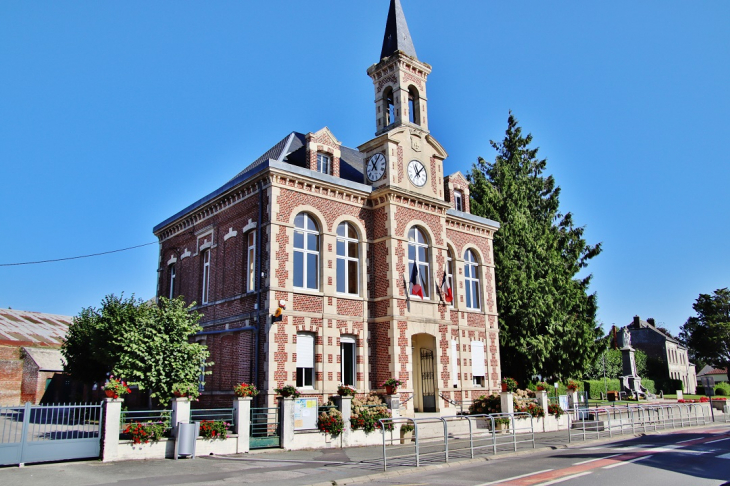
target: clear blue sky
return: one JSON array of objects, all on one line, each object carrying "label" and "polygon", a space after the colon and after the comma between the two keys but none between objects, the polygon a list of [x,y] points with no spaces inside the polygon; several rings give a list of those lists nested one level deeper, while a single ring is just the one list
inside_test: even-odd
[{"label": "clear blue sky", "polygon": [[[84,255],[153,242],[152,227],[222,184],[293,129],[304,133],[328,126],[342,142],[353,148],[374,136],[373,88],[365,70],[379,58],[389,0],[226,2],[26,2],[6,0],[0,3],[0,228],[0,264]],[[691,313],[696,296],[729,285],[728,204],[730,109],[730,2],[513,2],[401,0],[419,58],[433,66],[428,87],[431,132],[450,153],[445,172],[468,171],[477,157],[494,158],[488,140],[502,138],[510,108],[534,138],[562,190],[562,210],[572,212],[591,243],[603,242],[604,252],[589,265],[604,327],[627,324],[635,314],[656,319],[675,332]],[[98,305],[104,294],[126,292],[146,299],[155,296],[157,247],[153,245],[106,256],[39,265],[0,267],[0,307],[74,315],[84,306]]]}]

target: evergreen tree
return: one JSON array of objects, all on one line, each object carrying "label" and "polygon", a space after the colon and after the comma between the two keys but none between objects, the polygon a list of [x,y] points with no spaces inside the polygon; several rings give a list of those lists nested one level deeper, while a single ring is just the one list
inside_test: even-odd
[{"label": "evergreen tree", "polygon": [[591,276],[578,277],[578,273],[601,251],[601,244],[589,246],[583,238],[584,228],[574,226],[571,213],[561,214],[559,210],[560,189],[552,176],[544,176],[546,160],[537,158],[538,149],[530,147],[532,135],[523,136],[515,116],[510,112],[505,136],[502,142],[489,141],[497,153],[494,163],[479,158],[469,175],[472,213],[495,220],[502,225],[494,238],[497,297],[499,316],[502,374],[526,381],[535,375],[559,379],[581,376],[595,360],[600,350],[597,340],[602,334],[596,322],[596,294],[587,294]]}]

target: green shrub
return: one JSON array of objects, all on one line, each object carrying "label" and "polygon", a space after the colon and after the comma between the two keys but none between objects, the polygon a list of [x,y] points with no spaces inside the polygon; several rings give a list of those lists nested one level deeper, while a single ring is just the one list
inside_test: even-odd
[{"label": "green shrub", "polygon": [[[585,380],[583,383],[584,388],[588,393],[590,399],[594,399],[596,400],[601,398],[601,393],[608,391],[621,391],[620,379],[608,379],[604,382],[603,378],[601,380]],[[606,389],[606,383],[607,385],[607,390]]]},{"label": "green shrub", "polygon": [[642,386],[643,386],[647,389],[649,393],[656,394],[657,392],[656,386],[654,380],[642,377],[641,382]]},{"label": "green shrub", "polygon": [[715,391],[715,395],[720,396],[730,396],[730,383],[717,383],[714,389]]}]

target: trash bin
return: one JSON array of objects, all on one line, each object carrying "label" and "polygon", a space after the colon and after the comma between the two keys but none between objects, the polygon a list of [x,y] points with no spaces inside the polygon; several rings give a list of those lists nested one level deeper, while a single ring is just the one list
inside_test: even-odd
[{"label": "trash bin", "polygon": [[194,460],[197,437],[198,438],[200,422],[195,422],[191,423],[179,423],[176,430],[175,453],[175,457],[176,461],[180,456],[191,456]]}]

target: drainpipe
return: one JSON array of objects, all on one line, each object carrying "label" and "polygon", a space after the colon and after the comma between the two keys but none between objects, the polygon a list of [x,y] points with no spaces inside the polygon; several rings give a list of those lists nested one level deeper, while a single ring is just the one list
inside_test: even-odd
[{"label": "drainpipe", "polygon": [[260,322],[262,314],[262,285],[263,281],[262,272],[262,258],[263,254],[262,241],[263,202],[263,180],[257,182],[259,195],[259,206],[257,228],[257,271],[256,280],[258,284],[256,288],[257,297],[255,329],[254,346],[254,376],[252,382],[256,384],[257,389],[260,389],[259,376],[259,344]]}]

